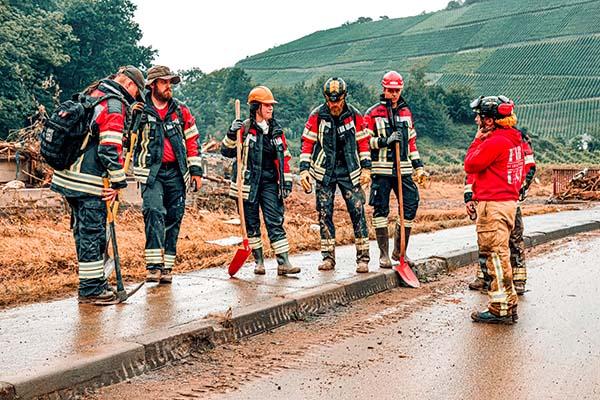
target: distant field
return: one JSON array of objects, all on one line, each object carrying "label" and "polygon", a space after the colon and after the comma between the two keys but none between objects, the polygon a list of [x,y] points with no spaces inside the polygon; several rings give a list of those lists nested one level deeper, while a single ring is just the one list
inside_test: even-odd
[{"label": "distant field", "polygon": [[537,134],[548,137],[571,137],[596,130],[600,123],[600,25],[600,0],[490,0],[457,9],[404,18],[349,25],[315,33],[240,61],[237,66],[245,69],[257,82],[278,86],[313,80],[323,75],[332,74],[359,80],[370,86],[376,86],[383,72],[393,68],[406,75],[410,84],[409,71],[416,66],[424,68],[430,80],[442,86],[466,85],[483,94],[504,94],[516,100],[521,123]]}]

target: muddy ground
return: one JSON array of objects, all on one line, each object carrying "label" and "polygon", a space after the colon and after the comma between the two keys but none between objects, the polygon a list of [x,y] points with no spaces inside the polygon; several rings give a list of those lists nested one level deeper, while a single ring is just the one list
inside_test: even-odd
[{"label": "muddy ground", "polygon": [[[76,259],[73,239],[69,228],[70,216],[65,208],[24,213],[0,212],[0,308],[41,301],[72,296],[76,294],[78,280]],[[227,224],[228,220],[237,217],[233,200],[215,196],[214,200],[220,207],[208,207],[212,210],[189,207],[184,218],[180,235],[175,273],[225,266],[231,259],[237,246],[222,247],[204,242],[239,234],[239,226]],[[421,202],[413,231],[419,233],[465,225],[471,223],[464,213],[462,169],[458,167],[434,171],[429,187],[420,190]],[[315,208],[314,195],[306,195],[297,187],[286,203],[285,225],[292,253],[319,249],[319,231],[312,226],[318,223]],[[142,215],[139,209],[131,208],[120,211],[117,228],[118,243],[125,281],[130,282],[142,280],[146,274],[143,253],[145,239]],[[540,174],[540,183],[533,186],[528,199],[523,207],[524,215],[530,215],[584,207],[586,204],[570,205],[547,205],[545,202],[551,194],[550,174],[548,169]],[[351,224],[342,200],[338,196],[336,200],[335,215],[338,244],[350,244],[353,240]],[[265,232],[263,227],[263,240],[268,257],[272,255]],[[367,206],[367,215],[370,223],[373,208]],[[396,207],[392,207],[390,222],[397,214]],[[374,231],[370,227],[370,235],[374,240]]]}]

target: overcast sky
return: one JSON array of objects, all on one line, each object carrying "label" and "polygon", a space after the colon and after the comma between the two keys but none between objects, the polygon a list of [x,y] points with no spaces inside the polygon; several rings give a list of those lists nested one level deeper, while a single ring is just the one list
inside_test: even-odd
[{"label": "overcast sky", "polygon": [[361,0],[291,0],[256,0],[238,1],[216,0],[203,1],[185,0],[132,0],[138,7],[135,17],[143,32],[142,44],[151,46],[159,51],[156,63],[166,65],[175,70],[197,67],[206,72],[232,66],[238,61],[246,57],[299,38],[315,31],[336,27],[347,21],[353,21],[362,16],[376,19],[386,14],[391,19],[444,9],[449,0]]}]

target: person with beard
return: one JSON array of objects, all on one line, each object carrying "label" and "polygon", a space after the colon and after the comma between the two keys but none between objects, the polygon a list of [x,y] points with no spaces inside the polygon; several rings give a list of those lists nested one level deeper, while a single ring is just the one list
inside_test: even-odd
[{"label": "person with beard", "polygon": [[[373,223],[380,252],[379,268],[392,268],[392,262],[389,257],[388,217],[390,210],[389,205],[391,190],[398,196],[398,185],[395,144],[400,142],[400,166],[401,170],[404,219],[405,241],[407,248],[414,219],[416,215],[419,202],[419,193],[412,176],[414,170],[416,181],[421,182],[427,175],[416,144],[417,135],[409,106],[401,95],[404,84],[403,77],[395,71],[385,73],[381,82],[383,89],[380,102],[369,108],[365,114],[365,122],[366,132],[370,137],[373,181],[371,187],[369,205],[374,206]],[[400,221],[395,223],[394,246],[391,259],[398,261],[400,257]],[[391,109],[397,131],[393,131],[388,112],[388,102]],[[408,136],[403,138],[403,132],[399,131],[402,123],[408,123]],[[407,259],[410,265],[411,261]]]},{"label": "person with beard", "polygon": [[[233,121],[222,143],[221,151],[223,156],[235,159],[237,154],[238,131],[241,130],[243,147],[242,154],[242,185],[245,220],[249,243],[256,263],[254,274],[265,275],[263,248],[261,237],[259,210],[261,209],[271,245],[276,256],[278,267],[277,271],[278,275],[298,274],[301,268],[291,265],[288,257],[289,245],[283,225],[284,219],[284,201],[292,192],[292,177],[289,164],[291,157],[283,130],[273,116],[274,106],[277,102],[269,88],[262,86],[257,86],[250,91],[247,102],[250,107],[250,117],[244,121],[237,119]],[[238,198],[237,175],[237,159],[233,165],[229,195],[234,198]]]},{"label": "person with beard", "polygon": [[145,256],[147,273],[146,282],[171,283],[173,269],[176,257],[176,247],[181,224],[185,209],[186,188],[189,184],[196,192],[202,185],[202,173],[200,151],[200,136],[194,119],[188,107],[173,97],[171,86],[180,82],[180,77],[174,74],[165,66],[153,66],[148,71],[147,91],[140,139],[136,146],[134,156],[134,174],[137,181],[141,183],[142,205],[145,227]]},{"label": "person with beard", "polygon": [[490,283],[488,291],[489,301],[487,310],[473,312],[470,317],[476,322],[502,324],[512,324],[518,319],[517,310],[518,299],[513,282],[513,275],[510,260],[509,237],[514,227],[518,198],[523,179],[524,158],[521,133],[511,125],[505,126],[500,121],[510,118],[513,113],[514,103],[504,96],[488,96],[477,99],[471,106],[481,116],[480,125],[475,137],[466,154],[464,162],[464,170],[469,175],[473,175],[473,195],[472,200],[476,202],[476,228],[480,257],[485,258],[485,268],[490,277]]},{"label": "person with beard", "polygon": [[[52,190],[64,196],[71,208],[71,226],[75,240],[78,262],[79,284],[79,303],[110,304],[116,299],[116,295],[108,286],[107,278],[104,274],[104,257],[106,242],[107,207],[104,201],[114,201],[119,190],[127,186],[122,154],[123,139],[128,123],[131,108],[136,108],[136,98],[141,101],[141,93],[144,89],[144,76],[140,70],[132,66],[126,66],[119,69],[117,73],[89,86],[83,93],[96,98],[107,97],[95,106],[91,124],[91,134],[89,142],[85,145],[83,153],[69,169],[54,172],[51,185]],[[111,186],[104,189],[103,180],[107,176]]]},{"label": "person with beard", "polygon": [[316,206],[319,217],[321,244],[321,250],[323,261],[318,267],[321,271],[335,269],[335,227],[333,223],[334,200],[336,188],[339,187],[351,219],[355,238],[357,269],[358,274],[368,272],[369,254],[369,240],[364,209],[365,197],[362,188],[370,183],[371,165],[371,157],[369,149],[369,136],[363,128],[363,118],[358,110],[346,102],[347,86],[343,78],[333,77],[327,80],[323,87],[325,102],[312,111],[305,126],[301,141],[300,172],[301,184],[305,192],[310,193],[312,189],[312,179],[316,180]]}]

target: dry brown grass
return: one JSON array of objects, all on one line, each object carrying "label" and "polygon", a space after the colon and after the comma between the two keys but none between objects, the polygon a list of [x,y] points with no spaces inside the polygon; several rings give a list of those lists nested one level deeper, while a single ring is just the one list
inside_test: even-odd
[{"label": "dry brown grass", "polygon": [[[74,242],[69,227],[69,215],[64,209],[50,212],[36,211],[18,215],[5,215],[0,218],[0,308],[26,303],[75,295],[78,281]],[[223,212],[188,209],[184,218],[178,246],[176,273],[225,266],[231,259],[236,248],[208,244],[204,241],[239,234],[239,227],[223,223],[236,215]],[[464,178],[461,170],[435,171],[430,188],[421,191],[421,203],[414,229],[415,233],[425,232],[471,224],[465,214],[462,198],[462,183]],[[117,228],[118,242],[125,281],[141,281],[145,275],[143,252],[145,239],[141,211],[132,208],[122,211],[119,216]],[[286,202],[286,227],[292,253],[319,249],[319,232],[310,228],[317,223],[314,195],[307,195],[296,190]],[[542,203],[551,192],[550,182],[543,179],[543,185],[537,185],[532,188],[530,199],[524,209],[524,215],[544,213],[567,209],[574,206],[549,206]],[[349,244],[353,242],[352,226],[342,200],[338,196],[336,200],[335,215],[338,244]],[[268,256],[272,256],[266,235],[263,227],[263,241]],[[397,215],[396,207],[392,206],[390,221]],[[234,209],[233,200],[227,200],[230,204],[222,209]],[[370,223],[372,208],[367,207],[367,214]],[[370,226],[372,239],[375,234]]]}]

